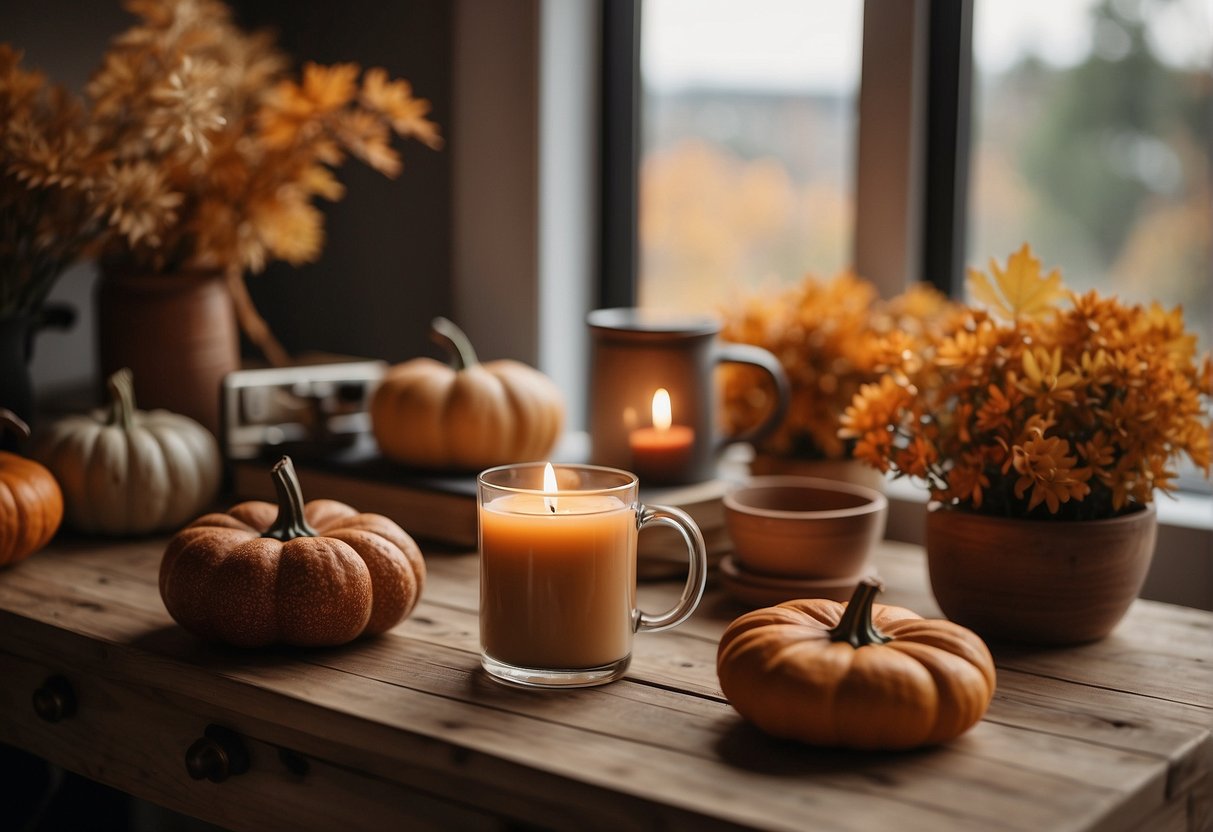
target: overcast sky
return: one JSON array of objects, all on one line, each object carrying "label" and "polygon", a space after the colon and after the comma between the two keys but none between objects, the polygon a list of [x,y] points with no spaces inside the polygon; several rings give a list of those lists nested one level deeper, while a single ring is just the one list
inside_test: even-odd
[{"label": "overcast sky", "polygon": [[[863,0],[644,0],[642,28],[642,62],[647,82],[662,88],[701,84],[782,89],[853,90],[858,86]],[[1057,65],[1070,65],[1082,59],[1092,47],[1088,11],[1096,0],[977,0],[974,22],[975,51],[980,71],[997,72],[1007,68],[1028,50]],[[1175,63],[1208,65],[1213,58],[1213,0],[1176,0],[1154,4],[1149,17],[1153,44],[1164,58]]]}]

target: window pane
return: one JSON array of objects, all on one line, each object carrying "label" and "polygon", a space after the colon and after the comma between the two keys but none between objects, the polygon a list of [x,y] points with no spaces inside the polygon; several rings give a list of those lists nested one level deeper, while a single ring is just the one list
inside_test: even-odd
[{"label": "window pane", "polygon": [[639,301],[642,306],[697,311],[719,310],[735,289],[772,279],[790,281],[809,271],[829,276],[852,262],[854,147],[862,20],[862,3],[794,0],[645,0],[643,5],[641,61],[643,95],[639,222],[640,252]]},{"label": "window pane", "polygon": [[1092,288],[1130,300],[1183,304],[1189,326],[1200,333],[1203,348],[1210,348],[1213,260],[1213,194],[1210,189],[1213,110],[1213,27],[1208,0],[977,0],[974,11],[975,101],[968,263],[983,266],[991,256],[1001,260],[1027,240],[1046,266],[1061,267],[1068,286],[1081,290]]}]

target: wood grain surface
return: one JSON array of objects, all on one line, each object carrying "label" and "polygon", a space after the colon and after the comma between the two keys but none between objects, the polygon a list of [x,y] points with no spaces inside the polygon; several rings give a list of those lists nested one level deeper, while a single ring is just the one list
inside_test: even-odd
[{"label": "wood grain surface", "polygon": [[[607,686],[577,691],[528,691],[496,685],[479,668],[476,557],[461,553],[426,552],[429,575],[425,596],[414,615],[383,636],[334,649],[246,651],[203,643],[174,625],[163,608],[155,582],[164,539],[129,542],[63,541],[0,575],[0,739],[138,796],[234,829],[376,827],[407,820],[416,828],[500,828],[514,824],[583,829],[721,828],[868,830],[894,824],[898,830],[1208,830],[1213,822],[1213,613],[1139,601],[1109,638],[1091,645],[1050,651],[995,644],[999,690],[985,720],[948,746],[898,754],[840,753],[770,740],[743,722],[722,697],[715,676],[716,640],[741,607],[713,589],[690,622],[669,633],[639,635],[627,679]],[[187,777],[184,750],[213,722],[243,735],[253,757],[250,771],[218,784]],[[920,548],[885,542],[875,558],[887,590],[882,599],[936,617]],[[76,716],[58,723],[41,722],[30,705],[31,692],[52,672],[68,677],[80,701]],[[642,585],[641,606],[664,609],[681,586],[674,581]]]}]

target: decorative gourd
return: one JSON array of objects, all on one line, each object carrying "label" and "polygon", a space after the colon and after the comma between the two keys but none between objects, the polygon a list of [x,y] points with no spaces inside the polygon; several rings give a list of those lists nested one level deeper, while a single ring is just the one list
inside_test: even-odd
[{"label": "decorative gourd", "polygon": [[279,505],[255,500],[236,505],[226,513],[212,513],[199,518],[172,538],[160,566],[159,587],[167,611],[180,625],[199,636],[247,648],[277,644],[316,646],[344,644],[363,634],[384,633],[410,613],[422,593],[426,572],[421,552],[411,537],[393,521],[378,514],[360,513],[344,503],[320,499],[305,503],[290,457],[283,457],[272,469]]},{"label": "decorative gourd", "polygon": [[447,348],[453,358],[451,367],[424,356],[389,368],[370,402],[373,433],[384,456],[414,467],[441,469],[478,470],[502,463],[546,458],[561,434],[564,417],[563,397],[553,382],[534,368],[510,359],[479,363],[467,336],[450,321],[439,317],[432,322],[432,337]]},{"label": "decorative gourd", "polygon": [[111,535],[144,534],[178,528],[213,502],[221,481],[221,458],[215,438],[193,419],[163,410],[141,411],[135,408],[131,372],[123,368],[108,378],[109,407],[86,415],[72,415],[58,421],[37,439],[33,455],[49,468],[63,488],[68,524],[81,532]]},{"label": "decorative gourd", "polygon": [[[63,500],[60,488],[53,476],[44,466],[33,460],[5,451],[0,451],[0,567],[19,562],[45,546],[57,531],[63,516]],[[29,427],[10,410],[0,408],[0,431],[8,429],[26,440],[29,436]]]},{"label": "decorative gourd", "polygon": [[821,599],[791,601],[745,614],[730,624],[720,642],[717,659],[718,678],[725,696],[741,715],[768,734],[820,746],[896,750],[946,742],[962,733],[983,717],[995,690],[995,668],[985,643],[972,632],[949,621],[924,619],[906,609],[872,603],[881,586],[869,578],[858,585],[849,605]]}]

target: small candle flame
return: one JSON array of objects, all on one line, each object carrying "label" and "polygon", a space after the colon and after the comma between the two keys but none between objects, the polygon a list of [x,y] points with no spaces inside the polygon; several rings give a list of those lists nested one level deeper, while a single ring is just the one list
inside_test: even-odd
[{"label": "small candle flame", "polygon": [[[543,488],[545,495],[543,499],[545,507],[552,513],[556,513],[557,509],[557,500],[555,495],[558,490],[556,475],[552,465],[550,462],[545,465],[543,483]],[[550,494],[553,496],[546,496]]]},{"label": "small candle flame", "polygon": [[658,431],[667,431],[672,424],[672,408],[669,392],[664,388],[657,388],[652,400],[652,424]]}]

